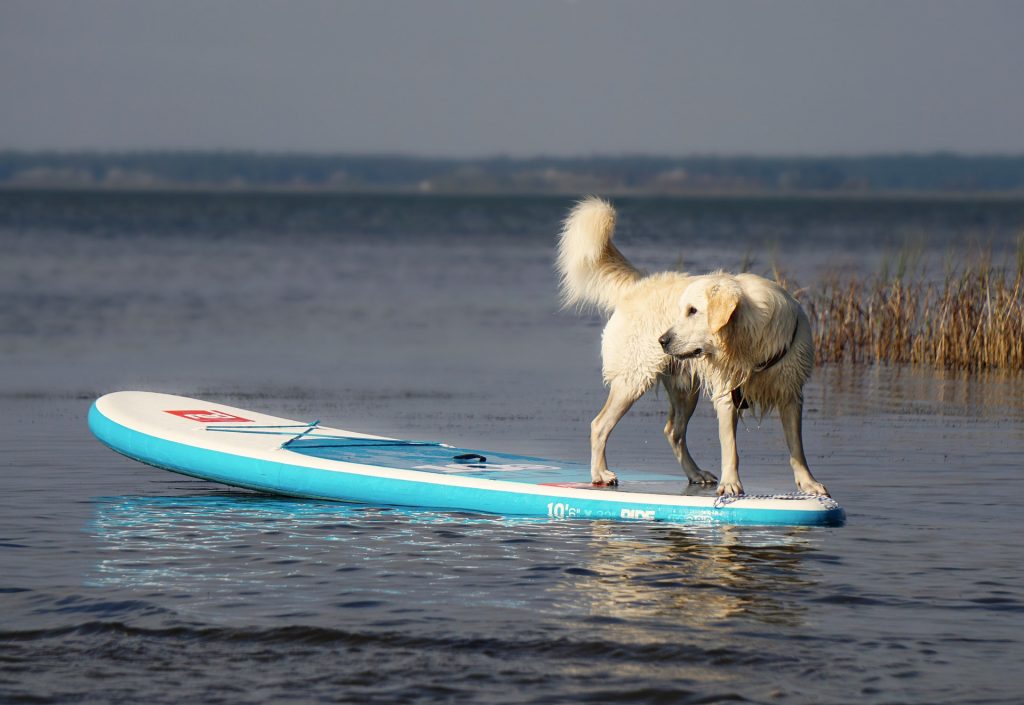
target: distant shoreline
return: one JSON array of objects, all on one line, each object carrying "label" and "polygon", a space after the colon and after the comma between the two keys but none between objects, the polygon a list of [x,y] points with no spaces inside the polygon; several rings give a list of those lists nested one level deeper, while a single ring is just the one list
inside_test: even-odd
[{"label": "distant shoreline", "polygon": [[428,191],[406,188],[345,189],[328,187],[275,185],[265,186],[230,186],[218,184],[165,184],[149,186],[77,185],[55,184],[14,184],[0,182],[0,194],[63,193],[99,194],[180,195],[295,196],[420,197],[427,199],[462,198],[537,198],[570,199],[592,194],[611,198],[632,199],[712,201],[749,200],[781,201],[788,200],[868,202],[934,201],[991,202],[1011,202],[1024,201],[1024,189],[1011,191],[872,191],[862,192],[818,190],[780,191],[774,190],[722,191],[688,191],[668,192],[616,189],[590,191],[438,190]]},{"label": "distant shoreline", "polygon": [[1015,199],[1024,197],[1024,155],[963,155],[947,153],[817,157],[616,156],[455,159],[391,155],[354,155],[274,154],[243,152],[34,152],[0,151],[0,190],[47,190],[170,192],[275,193],[574,196],[592,193],[614,196],[685,198],[852,198],[972,198],[977,195]]}]

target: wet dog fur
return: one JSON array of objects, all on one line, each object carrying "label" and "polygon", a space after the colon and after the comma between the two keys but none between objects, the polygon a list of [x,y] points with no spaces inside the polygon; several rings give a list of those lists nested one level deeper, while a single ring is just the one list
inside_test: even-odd
[{"label": "wet dog fur", "polygon": [[[609,390],[607,401],[591,424],[591,481],[596,485],[615,485],[619,481],[607,465],[606,450],[609,434],[638,398],[659,382],[665,387],[671,405],[664,433],[690,484],[717,484],[717,494],[742,495],[735,430],[743,407],[761,415],[778,409],[798,490],[827,496],[827,489],[814,479],[807,465],[802,442],[802,391],[814,364],[810,323],[797,301],[777,283],[751,274],[714,273],[696,276],[674,271],[646,275],[634,267],[612,243],[617,215],[609,202],[590,196],[570,211],[560,236],[556,266],[561,276],[561,289],[565,306],[595,306],[609,315],[601,343],[603,378]],[[686,440],[687,425],[703,391],[711,400],[717,413],[721,451],[721,480],[699,467],[690,455]]]}]

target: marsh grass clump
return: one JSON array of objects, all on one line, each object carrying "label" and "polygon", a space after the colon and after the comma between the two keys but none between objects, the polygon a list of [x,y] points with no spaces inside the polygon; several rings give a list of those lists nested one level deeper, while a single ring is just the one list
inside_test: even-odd
[{"label": "marsh grass clump", "polygon": [[915,274],[902,256],[895,267],[884,266],[880,274],[867,280],[828,281],[802,297],[813,324],[816,354],[820,362],[877,362],[918,364],[971,371],[995,369],[1024,370],[1024,234],[1019,239],[1015,262],[1007,266],[994,266],[990,254],[982,253],[960,263],[948,259],[942,280],[929,280],[922,270]]}]

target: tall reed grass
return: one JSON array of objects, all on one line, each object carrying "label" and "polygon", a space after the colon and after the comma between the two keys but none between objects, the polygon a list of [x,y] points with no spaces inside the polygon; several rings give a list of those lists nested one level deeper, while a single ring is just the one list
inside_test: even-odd
[{"label": "tall reed grass", "polygon": [[990,255],[981,253],[961,263],[948,262],[942,280],[929,279],[924,272],[910,274],[908,253],[901,255],[894,270],[886,265],[878,275],[864,280],[827,281],[815,289],[804,291],[801,298],[812,321],[816,354],[820,362],[908,363],[972,371],[996,369],[1024,370],[1024,235],[1019,239],[1015,263],[994,267]]}]

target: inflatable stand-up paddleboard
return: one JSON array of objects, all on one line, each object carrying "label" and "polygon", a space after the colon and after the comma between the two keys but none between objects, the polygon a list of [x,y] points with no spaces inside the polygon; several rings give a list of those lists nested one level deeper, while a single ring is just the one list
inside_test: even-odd
[{"label": "inflatable stand-up paddleboard", "polygon": [[723,497],[685,495],[685,476],[626,472],[618,488],[593,487],[588,465],[494,452],[459,448],[437,442],[401,440],[352,432],[308,422],[290,420],[207,401],[151,392],[125,391],[103,395],[90,408],[88,422],[94,436],[115,451],[143,463],[185,475],[267,493],[304,498],[537,517],[660,521],[687,524],[800,525],[839,525],[845,520],[844,510],[831,498],[800,494]]}]

